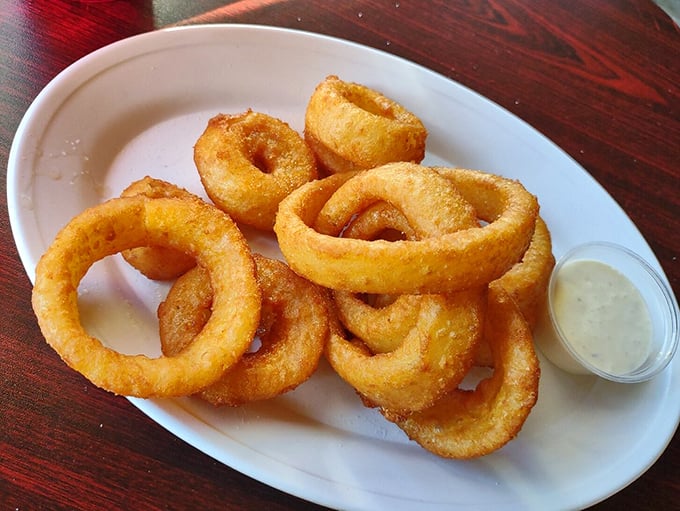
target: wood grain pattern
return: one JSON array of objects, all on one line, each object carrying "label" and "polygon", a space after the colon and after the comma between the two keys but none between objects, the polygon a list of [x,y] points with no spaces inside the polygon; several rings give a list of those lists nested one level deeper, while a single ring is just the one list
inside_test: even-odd
[{"label": "wood grain pattern", "polygon": [[[342,37],[410,59],[462,83],[518,115],[558,144],[593,175],[630,215],[657,254],[677,297],[680,286],[680,222],[680,32],[667,15],[649,0],[464,0],[449,1],[367,0],[352,2],[254,0],[185,2],[181,0],[84,2],[57,0],[30,1],[0,0],[0,165],[6,170],[10,145],[22,116],[35,96],[58,72],[84,55],[122,38],[170,25],[225,22],[276,25]],[[4,308],[0,338],[0,508],[12,510],[178,509],[309,510],[321,508],[262,485],[210,459],[156,425],[125,400],[95,388],[64,365],[42,339],[30,307],[30,286],[15,249],[7,215],[6,182],[1,180],[0,250],[0,294]],[[665,453],[638,481],[593,508],[600,510],[678,509],[680,490],[680,439],[677,433]]]}]

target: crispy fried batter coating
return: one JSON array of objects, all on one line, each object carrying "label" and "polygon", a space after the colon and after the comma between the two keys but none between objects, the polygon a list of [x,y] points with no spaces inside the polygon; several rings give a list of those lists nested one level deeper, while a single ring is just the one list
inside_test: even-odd
[{"label": "crispy fried batter coating", "polygon": [[206,128],[195,144],[194,151],[194,161],[205,190],[212,201],[239,223],[263,230],[271,230],[279,203],[288,194],[303,184],[317,178],[317,167],[313,154],[300,135],[283,121],[263,113],[250,110],[241,114],[233,115],[220,114],[210,119]]},{"label": "crispy fried batter coating", "polygon": [[[447,190],[441,186],[430,195],[427,186],[413,186],[414,174],[423,177],[433,171],[421,166],[402,162],[383,166],[356,174],[339,174],[302,186],[282,201],[274,228],[284,257],[296,272],[325,287],[355,292],[378,293],[429,293],[452,292],[485,284],[501,276],[522,258],[533,234],[538,208],[537,200],[518,182],[478,171],[456,169],[455,189],[460,183],[467,187],[474,182],[480,198],[494,214],[493,221],[483,226],[477,225],[441,236],[419,240],[371,241],[338,237],[353,215],[360,212],[343,207],[340,198],[351,201],[360,188],[368,188],[400,178],[402,184],[400,201],[410,206],[419,216],[432,218]],[[321,225],[326,231],[318,232],[314,225]],[[439,219],[444,223],[447,217],[440,215]],[[346,184],[348,193],[341,191]],[[446,174],[448,182],[453,178]]]},{"label": "crispy fried batter coating", "polygon": [[[120,252],[124,259],[148,278],[154,280],[173,280],[195,266],[195,259],[191,255],[181,251],[161,246],[138,247]],[[184,189],[165,181],[147,176],[132,183],[122,192],[121,197],[128,197],[136,195],[143,195],[150,198],[178,198],[186,200],[201,200],[200,198]]]},{"label": "crispy fried batter coating", "polygon": [[442,457],[464,459],[483,456],[499,449],[518,434],[537,400],[540,370],[528,324],[512,298],[496,283],[489,287],[489,298],[484,337],[491,348],[494,370],[491,376],[479,382],[474,390],[455,389],[431,407],[411,414],[404,414],[387,409],[380,410],[387,419],[394,422],[412,439],[428,450]]},{"label": "crispy fried batter coating", "polygon": [[309,100],[305,115],[305,139],[314,152],[325,174],[369,169],[390,162],[403,161],[420,163],[424,157],[427,131],[420,119],[397,102],[364,85],[344,81],[332,75],[317,85]]},{"label": "crispy fried batter coating", "polygon": [[[44,337],[69,366],[80,372],[94,384],[113,393],[138,397],[166,397],[192,394],[215,382],[237,361],[249,346],[260,319],[260,294],[255,277],[255,266],[245,239],[230,218],[214,207],[202,202],[170,198],[149,199],[143,196],[115,198],[86,210],[70,221],[59,233],[37,265],[32,304]],[[152,358],[142,355],[126,355],[104,346],[100,340],[88,334],[81,324],[78,303],[78,284],[94,262],[129,248],[156,245],[165,246],[190,253],[207,270],[214,293],[212,316],[190,347],[175,356]]]},{"label": "crispy fried batter coating", "polygon": [[[252,401],[269,399],[294,389],[309,378],[315,372],[329,333],[329,303],[325,291],[293,273],[284,263],[255,254],[258,284],[262,293],[262,310],[258,334],[261,345],[257,351],[247,353],[217,381],[197,394],[203,399],[215,405],[238,406]],[[176,281],[164,302],[159,305],[158,314],[162,348],[165,355],[176,355],[189,346],[211,316],[212,292],[207,272],[202,267],[196,267]]]},{"label": "crispy fried batter coating", "polygon": [[431,406],[437,399],[460,383],[472,366],[476,346],[481,338],[486,296],[484,289],[472,289],[447,295],[420,295],[415,322],[398,347],[389,352],[373,354],[360,339],[346,339],[342,332],[336,332],[331,336],[326,351],[326,357],[337,373],[347,382],[354,387],[364,400],[374,405],[404,412],[419,410]]}]

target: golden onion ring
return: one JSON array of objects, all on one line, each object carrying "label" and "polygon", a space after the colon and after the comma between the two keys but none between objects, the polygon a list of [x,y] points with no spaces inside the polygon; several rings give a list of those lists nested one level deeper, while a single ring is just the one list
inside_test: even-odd
[{"label": "golden onion ring", "polygon": [[[383,167],[419,169],[413,171],[419,173],[424,167],[406,163],[396,163],[354,174],[344,179],[333,176],[302,186],[282,201],[274,228],[283,254],[293,270],[316,283],[329,288],[366,293],[433,293],[452,292],[485,284],[500,277],[522,257],[532,237],[539,206],[535,198],[518,182],[477,171],[463,171],[467,181],[474,181],[480,190],[479,196],[489,203],[488,209],[498,212],[493,221],[482,227],[472,227],[441,236],[419,240],[373,241],[343,238],[316,231],[313,226],[318,223],[325,227],[347,225],[352,217],[319,219],[320,213],[339,191],[344,183],[361,176],[385,171]],[[414,194],[412,189],[403,188],[404,202],[426,193]],[[424,204],[436,202],[430,197]]]},{"label": "golden onion ring", "polygon": [[[231,219],[214,207],[204,203],[173,198],[151,199],[141,196],[112,199],[84,211],[71,220],[58,234],[37,265],[32,303],[41,330],[46,340],[69,366],[81,373],[94,384],[113,393],[138,397],[165,397],[192,394],[215,382],[247,349],[258,325],[260,314],[260,295],[255,276],[255,266],[246,241]],[[78,285],[94,262],[129,248],[154,245],[165,246],[191,254],[208,272],[214,293],[213,314],[192,345],[176,356],[153,358],[142,355],[126,355],[104,346],[100,340],[88,334],[81,323],[78,304]]]},{"label": "golden onion ring", "polygon": [[523,316],[510,296],[498,284],[490,284],[489,289],[489,302],[486,317],[485,340],[491,346],[494,370],[491,376],[479,382],[474,390],[455,389],[429,408],[409,414],[387,409],[380,410],[386,418],[395,423],[413,440],[426,449],[442,457],[464,459],[482,456],[497,450],[515,437],[521,429],[537,399],[540,368],[534,349],[531,332]]},{"label": "golden onion ring", "polygon": [[429,407],[440,397],[457,386],[471,368],[476,347],[481,338],[486,296],[484,289],[471,289],[448,295],[423,295],[417,303],[418,310],[416,323],[397,348],[390,352],[373,354],[360,339],[347,340],[342,331],[332,331],[325,353],[328,361],[341,378],[354,387],[365,402],[404,413]]},{"label": "golden onion ring", "polygon": [[[262,310],[258,335],[261,345],[257,351],[248,352],[216,382],[201,391],[198,396],[215,405],[238,406],[251,401],[270,399],[293,389],[308,379],[317,368],[329,331],[329,306],[326,294],[318,287],[296,275],[282,262],[254,254],[258,282],[262,295]],[[166,356],[174,356],[187,347],[211,316],[212,292],[206,269],[197,267],[176,281],[164,302],[160,304],[158,312],[162,350]]]},{"label": "golden onion ring", "polygon": [[271,230],[279,203],[287,195],[302,184],[317,178],[316,163],[313,154],[300,135],[284,122],[267,114],[249,111],[236,115],[218,115],[210,119],[206,128],[195,144],[194,151],[194,161],[206,192],[212,201],[239,223],[263,230]]},{"label": "golden onion ring", "polygon": [[322,169],[327,173],[335,173],[368,169],[390,162],[400,161],[419,162],[424,158],[427,131],[419,119],[397,102],[364,85],[344,81],[332,75],[317,85],[308,102],[305,117],[305,139],[316,155]]}]

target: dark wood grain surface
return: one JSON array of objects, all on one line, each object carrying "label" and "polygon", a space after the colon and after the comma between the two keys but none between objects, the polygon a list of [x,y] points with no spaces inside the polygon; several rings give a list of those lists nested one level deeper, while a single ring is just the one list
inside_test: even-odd
[{"label": "dark wood grain surface", "polygon": [[[251,0],[233,2],[168,0],[142,1],[34,1],[0,0],[0,167],[6,171],[10,145],[22,116],[40,90],[66,66],[96,49],[125,37],[173,25],[222,22],[276,25],[337,36],[403,56],[466,85],[521,117],[564,149],[597,179],[629,214],[656,253],[677,296],[680,285],[680,32],[670,19],[649,0],[471,0],[447,1],[369,0],[352,2]],[[124,399],[99,390],[65,366],[43,340],[30,307],[31,286],[17,255],[7,215],[6,182],[2,180],[0,227],[0,296],[3,310],[0,337],[0,510],[198,509],[309,510],[321,508],[268,487],[212,460],[155,424]],[[680,439],[677,434],[659,460],[634,483],[595,507],[600,510],[680,509]]]}]

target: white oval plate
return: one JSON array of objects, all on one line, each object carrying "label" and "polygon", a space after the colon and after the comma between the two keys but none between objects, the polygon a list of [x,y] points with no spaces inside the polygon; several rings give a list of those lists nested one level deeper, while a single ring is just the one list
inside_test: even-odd
[{"label": "white oval plate", "polygon": [[[302,131],[304,109],[314,86],[330,73],[381,90],[420,116],[429,130],[427,163],[443,163],[486,170],[519,179],[540,199],[543,215],[552,230],[556,257],[577,243],[602,239],[628,246],[661,270],[653,254],[626,214],[578,164],[528,125],[479,95],[423,67],[363,46],[323,36],[275,28],[213,25],[164,30],[133,37],[97,51],[68,67],[40,93],[20,124],[9,158],[7,184],[10,219],[18,250],[31,280],[36,263],[60,227],[86,207],[118,195],[128,183],[147,174],[176,183],[204,196],[192,159],[192,147],[210,117],[219,112],[239,112],[251,107],[278,117]],[[237,409],[215,409],[193,399],[131,400],[140,410],[182,439],[225,464],[278,489],[330,507],[361,510],[470,509],[554,509],[586,507],[613,494],[643,473],[661,454],[674,433],[680,416],[680,362],[677,358],[662,375],[646,384],[623,386],[595,379],[566,376],[544,361],[539,401],[518,437],[506,447],[481,459],[463,462],[440,459],[424,451],[374,411],[362,407],[354,393],[325,364],[305,385],[278,399]],[[122,352],[159,353],[155,309],[168,288],[148,282],[115,257],[96,264],[84,279],[81,305],[88,329]],[[275,255],[278,247],[270,237],[252,237],[256,249]]]}]

